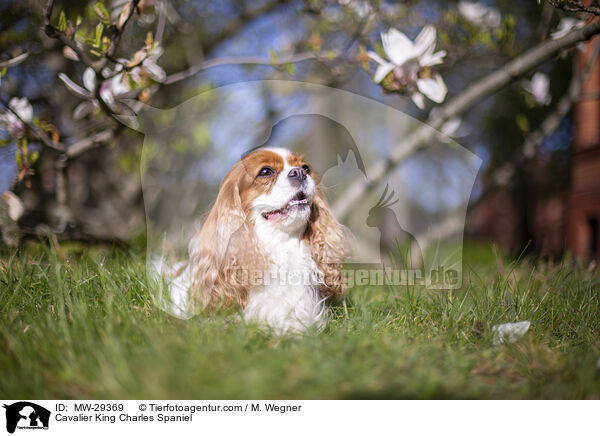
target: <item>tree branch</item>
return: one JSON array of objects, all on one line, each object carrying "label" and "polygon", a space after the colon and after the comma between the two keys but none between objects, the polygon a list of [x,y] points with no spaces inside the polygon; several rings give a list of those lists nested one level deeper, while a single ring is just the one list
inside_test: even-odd
[{"label": "tree branch", "polygon": [[156,5],[158,12],[158,19],[157,28],[155,36],[155,40],[162,44],[162,41],[165,29],[166,23],[166,19],[168,4],[167,6],[166,0],[158,0]]},{"label": "tree branch", "polygon": [[460,115],[485,97],[496,92],[543,61],[561,50],[574,45],[579,42],[589,39],[600,32],[600,20],[579,29],[574,30],[562,38],[544,42],[534,47],[494,72],[480,79],[439,108],[432,110],[427,120],[427,124],[420,127],[407,138],[392,150],[389,158],[380,160],[371,166],[367,171],[369,181],[358,180],[350,185],[339,199],[333,206],[334,213],[338,219],[344,219],[351,209],[352,204],[358,201],[364,194],[377,185],[379,181],[408,156],[426,145],[436,132],[447,120]]},{"label": "tree branch", "polygon": [[534,156],[537,148],[542,142],[544,138],[556,130],[559,126],[561,122],[571,109],[574,103],[580,98],[583,86],[595,64],[600,53],[600,39],[596,42],[592,55],[588,60],[587,64],[582,72],[574,74],[566,94],[559,100],[551,114],[547,116],[536,130],[527,135],[523,145],[523,154],[525,158],[530,158]]},{"label": "tree branch", "polygon": [[[523,144],[523,154],[518,155],[516,159],[506,163],[496,170],[493,174],[483,193],[469,206],[470,211],[475,209],[489,193],[493,192],[496,188],[507,184],[509,179],[499,175],[504,174],[512,175],[515,167],[534,156],[537,149],[545,137],[555,131],[581,94],[581,90],[600,54],[600,39],[595,44],[594,51],[583,71],[579,73],[575,72],[566,93],[556,105],[555,110],[545,118],[536,130],[527,135]],[[422,250],[425,251],[432,240],[431,235],[435,235],[436,239],[448,237],[464,229],[464,222],[451,216],[426,231],[415,236],[423,245]],[[415,241],[412,247],[413,252],[419,248]]]},{"label": "tree branch", "polygon": [[68,147],[66,151],[66,155],[71,159],[77,157],[82,154],[95,147],[100,143],[105,142],[111,139],[114,135],[113,129],[107,129],[100,132],[85,138],[75,143]]},{"label": "tree branch", "polygon": [[48,0],[47,4],[44,10],[44,26],[43,30],[48,37],[59,40],[62,44],[71,48],[85,65],[93,68],[94,64],[91,58],[87,55],[82,47],[78,45],[74,39],[69,38],[63,33],[57,30],[51,23],[51,18],[54,4],[54,0]]},{"label": "tree branch", "polygon": [[47,147],[55,150],[61,152],[65,151],[64,144],[59,142],[55,143],[50,139],[46,133],[42,131],[39,127],[32,123],[29,123],[23,120],[23,118],[10,106],[11,105],[3,100],[2,99],[2,103],[8,111],[9,111],[22,123],[24,127],[28,130]]},{"label": "tree branch", "polygon": [[103,68],[105,67],[109,59],[114,58],[117,52],[121,42],[122,36],[126,27],[136,10],[140,0],[132,0],[130,4],[130,9],[128,14],[121,26],[115,26],[116,29],[114,37],[111,40],[111,44],[103,58],[99,62],[95,69],[97,73],[97,78],[103,80],[102,73]]},{"label": "tree branch", "polygon": [[93,94],[103,112],[116,120],[114,111],[112,109],[103,98],[100,92],[104,81],[106,80],[102,72],[108,61],[114,58],[120,44],[122,35],[127,25],[134,13],[140,0],[132,0],[129,13],[125,20],[120,27],[116,25],[115,35],[107,52],[96,62],[92,61],[83,48],[78,45],[75,40],[70,38],[51,24],[51,18],[54,4],[54,0],[48,0],[47,4],[44,10],[44,30],[47,36],[58,40],[75,51],[80,60],[88,67],[94,71],[96,80],[95,86]]},{"label": "tree branch", "polygon": [[572,46],[579,42],[587,40],[600,32],[600,20],[582,28],[574,30],[560,39],[547,41],[531,49],[494,72],[476,82],[442,106],[439,110],[433,111],[428,120],[433,128],[439,129],[446,120],[460,114],[483,97],[497,91],[559,51]]},{"label": "tree branch", "polygon": [[576,0],[547,0],[549,4],[555,7],[563,10],[569,12],[583,12],[590,13],[595,15],[600,16],[600,7],[592,4],[587,6],[580,1]]},{"label": "tree branch", "polygon": [[324,59],[332,56],[336,56],[336,52],[307,52],[274,59],[270,59],[262,57],[245,56],[233,57],[226,57],[213,59],[201,62],[188,68],[180,72],[169,75],[163,84],[169,85],[186,79],[196,74],[201,71],[219,66],[230,65],[263,65],[277,67],[287,64],[300,62],[313,59]]}]

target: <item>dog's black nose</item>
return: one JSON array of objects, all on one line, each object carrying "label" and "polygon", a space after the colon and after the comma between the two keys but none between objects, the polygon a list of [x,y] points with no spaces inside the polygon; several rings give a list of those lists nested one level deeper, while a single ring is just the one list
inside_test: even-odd
[{"label": "dog's black nose", "polygon": [[290,170],[288,174],[288,177],[298,182],[302,182],[306,179],[307,175],[308,174],[306,170],[302,168],[295,167]]}]

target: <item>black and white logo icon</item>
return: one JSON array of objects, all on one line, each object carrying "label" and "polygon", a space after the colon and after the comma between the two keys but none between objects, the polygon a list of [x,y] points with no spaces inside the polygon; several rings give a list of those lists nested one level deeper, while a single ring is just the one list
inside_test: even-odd
[{"label": "black and white logo icon", "polygon": [[14,433],[16,429],[48,429],[50,416],[51,412],[45,408],[34,403],[25,401],[21,401],[8,405],[2,405],[6,410],[6,430],[10,433]]}]

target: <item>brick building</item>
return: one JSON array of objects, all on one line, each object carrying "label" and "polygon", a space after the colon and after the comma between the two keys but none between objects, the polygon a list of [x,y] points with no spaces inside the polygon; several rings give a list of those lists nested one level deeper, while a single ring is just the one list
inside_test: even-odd
[{"label": "brick building", "polygon": [[[588,259],[599,259],[600,233],[599,229],[600,215],[600,71],[600,61],[596,61],[584,86],[581,98],[575,105],[573,111],[573,138],[571,158],[571,184],[568,198],[566,219],[567,223],[567,249],[577,257]],[[596,39],[586,43],[583,51],[577,53],[576,61],[581,69],[592,55]]]}]

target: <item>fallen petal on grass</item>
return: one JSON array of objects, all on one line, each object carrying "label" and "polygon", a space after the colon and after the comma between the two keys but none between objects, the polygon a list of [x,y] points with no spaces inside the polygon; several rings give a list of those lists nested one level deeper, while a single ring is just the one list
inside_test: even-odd
[{"label": "fallen petal on grass", "polygon": [[530,321],[521,321],[523,322],[512,323],[508,323],[497,325],[492,326],[493,336],[493,344],[494,346],[505,343],[513,343],[520,339],[528,330],[530,326]]}]

